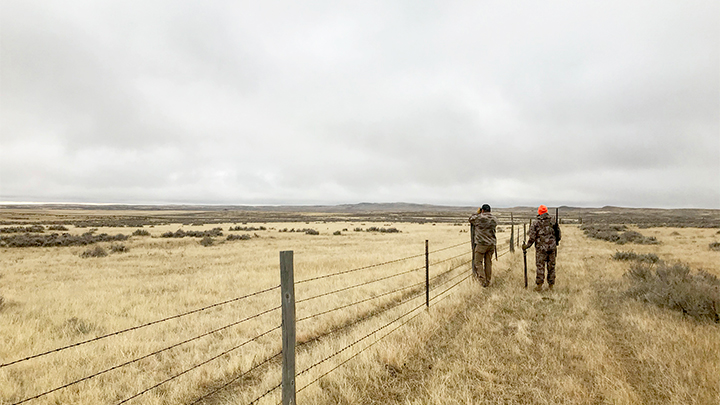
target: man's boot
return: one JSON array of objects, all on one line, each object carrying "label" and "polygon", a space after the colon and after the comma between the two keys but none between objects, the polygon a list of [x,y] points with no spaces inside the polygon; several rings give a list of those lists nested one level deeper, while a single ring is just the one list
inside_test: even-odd
[{"label": "man's boot", "polygon": [[542,289],[542,284],[537,284],[534,290],[537,292],[540,292]]}]

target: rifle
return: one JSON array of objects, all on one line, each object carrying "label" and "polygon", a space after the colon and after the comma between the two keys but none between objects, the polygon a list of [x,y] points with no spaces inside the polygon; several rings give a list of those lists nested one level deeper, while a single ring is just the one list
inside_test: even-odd
[{"label": "rifle", "polygon": [[559,208],[556,208],[556,221],[553,228],[554,234],[556,241],[556,246],[559,246],[559,243],[561,239],[561,234],[559,226]]},{"label": "rifle", "polygon": [[472,251],[471,266],[473,275],[477,277],[477,273],[475,257],[475,237],[474,239],[475,231],[475,227],[472,223],[470,224],[471,228],[470,232],[471,238],[471,245]]},{"label": "rifle", "polygon": [[[523,248],[523,256],[524,268],[524,277],[525,287],[526,289],[528,285],[527,270],[527,261],[526,257],[527,249]],[[525,231],[525,223],[523,223],[523,246],[524,248],[525,242],[526,244]]]}]

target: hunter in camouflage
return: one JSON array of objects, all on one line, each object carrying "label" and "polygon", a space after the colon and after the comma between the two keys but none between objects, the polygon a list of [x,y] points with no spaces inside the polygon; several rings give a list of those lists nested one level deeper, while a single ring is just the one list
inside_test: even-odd
[{"label": "hunter in camouflage", "polygon": [[557,241],[552,219],[549,214],[546,206],[541,205],[538,210],[538,216],[532,223],[529,230],[527,244],[522,245],[524,250],[535,244],[536,249],[536,291],[540,291],[545,280],[545,267],[547,267],[547,280],[549,288],[552,290],[555,282],[555,267],[557,248]]},{"label": "hunter in camouflage", "polygon": [[485,288],[490,284],[492,272],[492,256],[496,248],[496,230],[497,222],[495,218],[491,213],[491,207],[487,204],[485,204],[479,209],[477,214],[474,214],[468,219],[474,230],[474,241],[473,261],[474,267],[477,271],[476,276]]}]

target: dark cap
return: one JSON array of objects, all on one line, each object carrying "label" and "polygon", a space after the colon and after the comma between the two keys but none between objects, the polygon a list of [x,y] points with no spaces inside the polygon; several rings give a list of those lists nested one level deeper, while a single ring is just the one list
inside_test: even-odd
[{"label": "dark cap", "polygon": [[491,212],[491,207],[487,204],[483,204],[481,208],[483,211],[487,212]]}]

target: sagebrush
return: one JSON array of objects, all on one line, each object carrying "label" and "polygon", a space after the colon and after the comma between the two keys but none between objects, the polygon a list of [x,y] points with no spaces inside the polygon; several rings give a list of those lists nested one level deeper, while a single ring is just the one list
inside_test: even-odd
[{"label": "sagebrush", "polygon": [[675,310],[699,320],[710,320],[714,322],[720,322],[720,280],[714,275],[702,270],[692,271],[687,265],[680,263],[669,264],[661,261],[654,265],[643,262],[634,263],[625,275],[633,282],[631,286],[627,291],[627,295],[641,301],[651,303],[661,307]]}]

